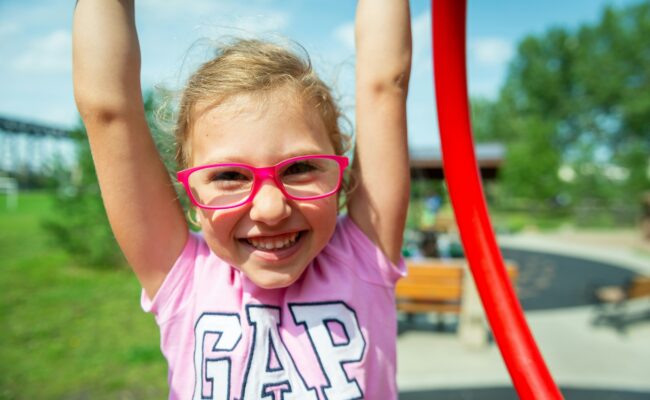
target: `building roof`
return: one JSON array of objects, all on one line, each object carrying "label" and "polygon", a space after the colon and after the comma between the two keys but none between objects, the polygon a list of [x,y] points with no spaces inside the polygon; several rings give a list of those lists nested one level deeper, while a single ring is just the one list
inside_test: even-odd
[{"label": "building roof", "polygon": [[[409,149],[411,173],[412,179],[444,179],[442,154],[440,148],[436,147],[414,147]],[[477,162],[481,171],[481,176],[486,179],[492,179],[496,178],[499,168],[502,166],[505,154],[505,145],[498,143],[481,143],[474,146]]]}]

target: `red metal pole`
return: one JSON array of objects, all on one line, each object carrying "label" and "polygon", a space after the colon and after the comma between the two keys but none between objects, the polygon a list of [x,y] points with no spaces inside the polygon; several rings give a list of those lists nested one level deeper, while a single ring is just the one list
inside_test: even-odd
[{"label": "red metal pole", "polygon": [[466,0],[432,0],[432,7],[434,76],[445,178],[447,183],[466,256],[495,338],[520,399],[559,399],[563,398],[543,360],[525,320],[522,309],[509,280],[493,231],[486,206],[474,151],[467,95],[465,45]]}]

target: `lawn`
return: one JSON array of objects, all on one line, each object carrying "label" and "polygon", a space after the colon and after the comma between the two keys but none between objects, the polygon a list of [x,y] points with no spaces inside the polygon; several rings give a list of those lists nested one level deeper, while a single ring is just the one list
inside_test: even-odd
[{"label": "lawn", "polygon": [[134,276],[126,269],[89,268],[77,266],[68,255],[54,245],[41,225],[49,213],[55,213],[50,196],[46,193],[21,193],[17,209],[7,210],[4,197],[0,196],[0,319],[2,325],[0,331],[0,399],[138,399],[163,398],[167,397],[166,376],[166,364],[159,350],[159,334],[152,316],[143,312],[139,306],[140,288]]}]

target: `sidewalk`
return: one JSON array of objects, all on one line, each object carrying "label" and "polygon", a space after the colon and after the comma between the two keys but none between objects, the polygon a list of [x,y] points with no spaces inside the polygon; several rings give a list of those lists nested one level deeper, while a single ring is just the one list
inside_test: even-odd
[{"label": "sidewalk", "polygon": [[[549,368],[559,386],[580,388],[622,390],[633,390],[647,393],[650,399],[650,320],[631,325],[627,333],[622,334],[610,327],[593,327],[590,322],[593,315],[593,306],[577,307],[526,312],[526,318]],[[398,384],[401,391],[482,387],[512,387],[511,382],[495,342],[483,349],[476,350],[465,347],[458,339],[455,333],[409,331],[398,337]],[[650,273],[650,245],[635,237],[633,232],[588,232],[563,231],[552,234],[540,233],[529,233],[499,238],[500,245],[504,247],[530,250],[596,260],[641,273]],[[647,301],[639,306],[647,308]]]}]

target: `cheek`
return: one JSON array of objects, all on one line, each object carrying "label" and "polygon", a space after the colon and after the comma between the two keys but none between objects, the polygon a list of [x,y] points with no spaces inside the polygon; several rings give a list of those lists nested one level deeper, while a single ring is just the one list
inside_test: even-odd
[{"label": "cheek", "polygon": [[237,212],[237,210],[216,210],[212,211],[208,210],[202,210],[199,214],[199,222],[204,235],[223,240],[227,237],[231,236],[232,229],[241,217],[241,212]]},{"label": "cheek", "polygon": [[233,240],[236,226],[241,217],[240,213],[230,210],[215,211],[203,210],[201,213],[200,224],[203,236],[210,249],[220,258],[233,266],[238,265],[237,250],[236,244]]},{"label": "cheek", "polygon": [[326,232],[333,231],[337,219],[338,209],[338,204],[336,196],[332,196],[327,198],[308,203],[303,206],[301,211],[308,221],[314,230]]},{"label": "cheek", "polygon": [[234,208],[222,210],[202,210],[202,216],[203,220],[207,223],[213,224],[220,223],[218,224],[225,223],[235,220],[240,219],[242,214],[245,212],[242,207],[237,207],[239,208]]}]

